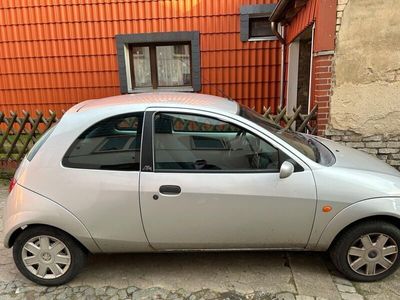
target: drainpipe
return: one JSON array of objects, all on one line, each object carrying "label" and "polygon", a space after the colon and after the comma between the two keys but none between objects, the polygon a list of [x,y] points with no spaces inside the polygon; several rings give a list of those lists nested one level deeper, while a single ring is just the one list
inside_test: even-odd
[{"label": "drainpipe", "polygon": [[[280,91],[279,106],[282,107],[283,105],[284,86],[285,66],[285,41],[284,39],[277,29],[277,23],[273,21],[271,23],[271,27],[272,31],[276,37],[277,37],[281,44],[281,66]],[[284,30],[282,26],[282,34]]]}]

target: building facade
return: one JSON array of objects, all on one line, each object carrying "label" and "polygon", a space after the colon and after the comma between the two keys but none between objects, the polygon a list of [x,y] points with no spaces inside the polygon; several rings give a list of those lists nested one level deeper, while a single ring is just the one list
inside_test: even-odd
[{"label": "building facade", "polygon": [[[265,106],[275,108],[279,101],[280,71],[280,44],[276,37],[259,21],[266,20],[275,6],[274,0],[164,0],[157,1],[143,0],[59,0],[53,1],[41,0],[17,1],[8,0],[0,2],[0,110],[7,112],[11,110],[19,112],[51,109],[60,112],[80,101],[126,93],[156,90],[181,90],[228,96],[260,111]],[[241,26],[245,22],[247,32],[241,32]],[[256,16],[258,20],[251,20],[250,15]]]},{"label": "building facade", "polygon": [[[0,111],[46,111],[50,109],[59,113],[80,101],[126,93],[167,90],[197,92],[229,97],[261,112],[264,107],[271,107],[274,112],[279,105],[288,104],[290,109],[301,104],[305,114],[318,103],[320,134],[327,119],[326,89],[329,78],[318,78],[326,76],[330,69],[331,52],[334,48],[334,36],[330,35],[335,26],[336,0],[305,0],[287,1],[267,0],[164,0],[157,1],[143,0],[99,0],[13,1],[9,0],[0,2]],[[272,30],[270,16],[276,15],[277,31]],[[326,39],[326,30],[330,32]],[[284,40],[277,39],[282,35]]]}]

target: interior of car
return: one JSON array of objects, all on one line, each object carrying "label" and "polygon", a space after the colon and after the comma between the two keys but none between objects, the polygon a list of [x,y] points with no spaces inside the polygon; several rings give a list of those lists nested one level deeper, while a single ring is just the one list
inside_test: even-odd
[{"label": "interior of car", "polygon": [[[158,114],[155,119],[155,130],[154,139],[156,170],[223,170],[277,170],[279,167],[279,151],[263,140],[244,129],[228,124],[220,124],[224,122],[218,120],[194,117],[190,115],[174,114]],[[177,129],[175,125],[180,123],[186,124],[183,128]],[[218,128],[224,128],[224,130],[218,130]]]}]

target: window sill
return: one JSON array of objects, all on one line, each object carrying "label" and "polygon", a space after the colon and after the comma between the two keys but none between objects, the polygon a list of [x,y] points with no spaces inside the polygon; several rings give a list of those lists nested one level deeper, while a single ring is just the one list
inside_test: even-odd
[{"label": "window sill", "polygon": [[270,36],[266,37],[258,37],[250,38],[247,40],[248,42],[263,41],[272,41],[277,40],[277,37],[275,36]]},{"label": "window sill", "polygon": [[138,88],[131,90],[128,91],[128,93],[142,93],[161,92],[194,92],[194,90],[192,86],[185,86],[183,87],[162,87],[157,89],[149,88]]}]

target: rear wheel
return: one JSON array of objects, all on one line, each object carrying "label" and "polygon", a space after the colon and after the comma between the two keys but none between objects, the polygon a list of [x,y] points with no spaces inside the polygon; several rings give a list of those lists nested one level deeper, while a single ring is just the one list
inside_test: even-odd
[{"label": "rear wheel", "polygon": [[400,229],[389,223],[378,221],[371,221],[358,224],[345,231],[335,242],[330,251],[331,258],[336,267],[347,277],[352,280],[369,282],[382,279],[390,275],[399,267],[400,263],[399,249],[400,243]]},{"label": "rear wheel", "polygon": [[16,266],[22,274],[33,282],[43,285],[51,286],[64,284],[71,280],[83,267],[86,260],[86,253],[82,247],[71,236],[64,232],[53,227],[41,226],[34,226],[26,228],[16,239],[13,248],[13,255]]}]

